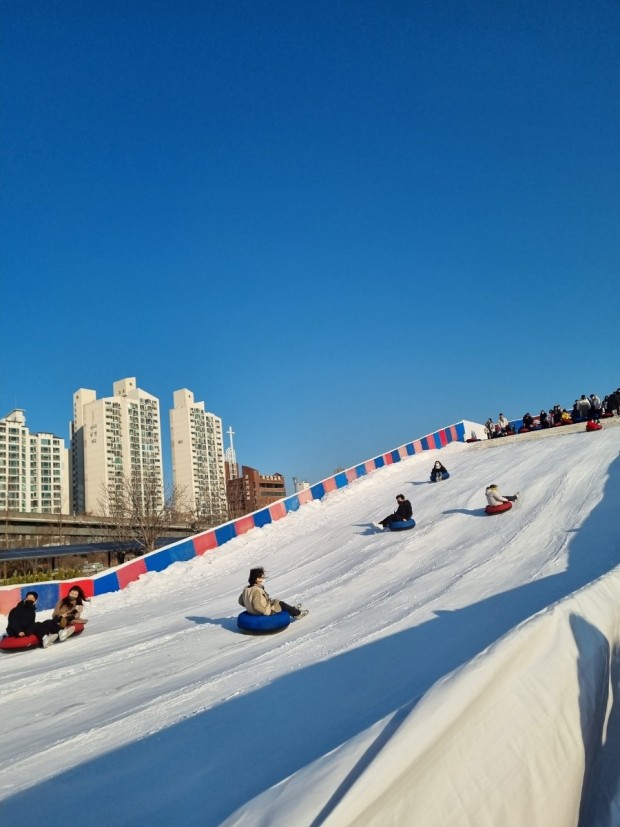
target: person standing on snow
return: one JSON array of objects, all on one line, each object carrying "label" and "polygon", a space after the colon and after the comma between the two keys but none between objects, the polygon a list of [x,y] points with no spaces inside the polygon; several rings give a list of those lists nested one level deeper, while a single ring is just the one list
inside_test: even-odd
[{"label": "person standing on snow", "polygon": [[589,417],[591,409],[591,405],[589,401],[583,393],[578,401],[577,399],[575,404],[577,408],[579,415],[580,419],[583,421],[587,420]]},{"label": "person standing on snow", "polygon": [[381,521],[373,523],[375,527],[381,530],[390,525],[391,523],[399,521],[406,521],[412,519],[412,507],[410,501],[405,498],[403,494],[398,494],[396,500],[398,505],[396,510]]},{"label": "person standing on snow", "polygon": [[519,494],[504,496],[500,493],[497,484],[491,484],[485,489],[485,494],[489,506],[493,507],[508,502],[514,502],[518,500]]},{"label": "person standing on snow", "polygon": [[602,403],[599,397],[595,394],[591,394],[589,399],[591,407],[590,418],[591,419],[597,422],[600,421],[601,416],[602,412]]}]

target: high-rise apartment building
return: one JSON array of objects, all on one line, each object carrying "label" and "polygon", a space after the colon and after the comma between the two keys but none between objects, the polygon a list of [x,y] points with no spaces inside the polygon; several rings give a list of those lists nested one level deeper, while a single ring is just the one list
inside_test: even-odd
[{"label": "high-rise apartment building", "polygon": [[136,378],[127,378],[113,383],[113,397],[97,399],[95,391],[82,388],[75,392],[73,398],[73,419],[71,431],[74,510],[78,513],[105,514],[115,495],[120,495],[129,482],[134,492],[140,492],[144,500],[155,495],[156,501],[163,506],[164,497],[159,399],[136,387]]},{"label": "high-rise apartment building", "polygon": [[50,433],[31,433],[26,425],[25,411],[16,409],[0,420],[0,510],[9,511],[60,514],[68,514],[70,510],[69,452],[62,439]]},{"label": "high-rise apartment building", "polygon": [[174,407],[170,411],[170,424],[173,482],[181,500],[198,521],[213,524],[225,522],[228,518],[222,424],[222,419],[204,410],[204,402],[195,402],[193,392],[187,389],[174,391],[173,398]]}]

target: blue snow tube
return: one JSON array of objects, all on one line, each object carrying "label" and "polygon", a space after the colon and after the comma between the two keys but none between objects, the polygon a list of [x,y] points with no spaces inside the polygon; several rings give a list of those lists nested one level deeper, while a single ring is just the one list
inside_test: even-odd
[{"label": "blue snow tube", "polygon": [[242,632],[250,634],[267,634],[275,632],[285,628],[290,624],[291,618],[288,612],[284,611],[267,615],[257,615],[244,611],[237,617],[237,626]]},{"label": "blue snow tube", "polygon": [[[450,476],[449,472],[446,471],[441,473],[441,480],[447,480]],[[439,481],[439,479],[435,478],[434,479],[432,473],[430,479],[431,482],[435,482]]]},{"label": "blue snow tube", "polygon": [[401,531],[411,529],[416,525],[416,521],[412,518],[404,521],[396,521],[389,523],[389,529],[392,531]]}]

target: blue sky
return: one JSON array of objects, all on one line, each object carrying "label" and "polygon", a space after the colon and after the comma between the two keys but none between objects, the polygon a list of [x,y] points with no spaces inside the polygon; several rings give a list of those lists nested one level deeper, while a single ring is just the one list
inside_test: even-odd
[{"label": "blue sky", "polygon": [[0,7],[0,115],[1,327],[0,416],[15,407],[25,408],[29,427],[67,437],[74,390],[84,386],[110,396],[114,380],[130,376],[161,401],[165,450],[173,390],[187,386],[233,429],[240,463],[313,481],[464,417],[477,420],[572,403],[580,393],[604,395],[620,385],[618,318],[620,183],[620,8],[615,2],[389,2],[202,2],[158,0],[18,2]]}]

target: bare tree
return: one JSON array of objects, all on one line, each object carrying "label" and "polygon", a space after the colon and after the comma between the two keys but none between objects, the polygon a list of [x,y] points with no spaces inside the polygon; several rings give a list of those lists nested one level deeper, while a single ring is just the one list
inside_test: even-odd
[{"label": "bare tree", "polygon": [[228,514],[228,504],[225,494],[217,491],[205,494],[190,512],[191,527],[194,532],[205,530],[223,524],[229,519]]},{"label": "bare tree", "polygon": [[166,495],[162,493],[160,479],[157,474],[146,475],[136,474],[129,476],[118,477],[113,486],[103,486],[99,505],[102,513],[110,518],[104,534],[124,547],[113,550],[119,563],[124,562],[128,543],[134,544],[134,553],[141,554],[155,550],[158,539],[165,537],[170,528],[187,519],[188,508],[184,492],[173,486],[170,492]]}]

